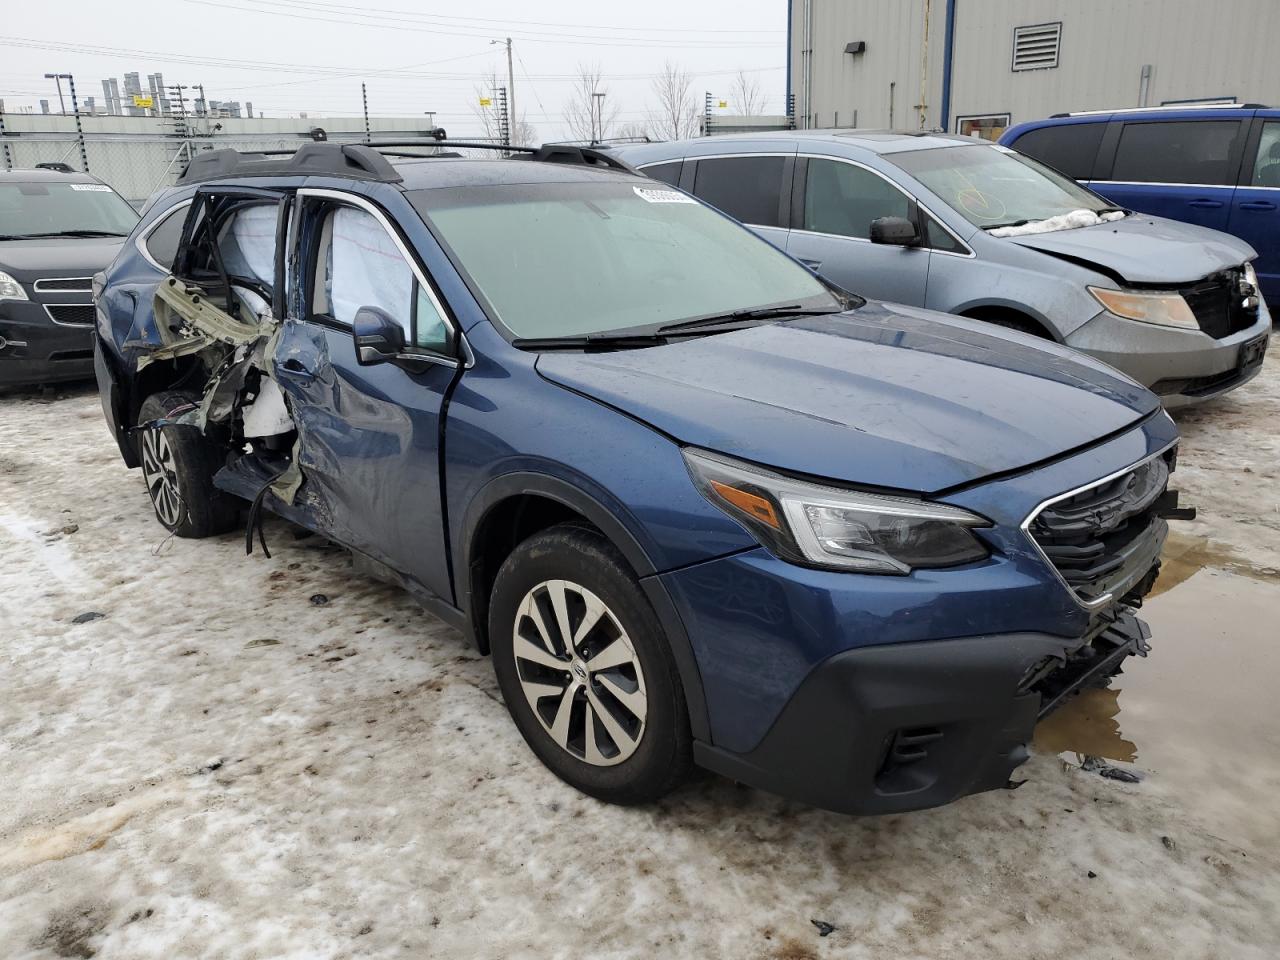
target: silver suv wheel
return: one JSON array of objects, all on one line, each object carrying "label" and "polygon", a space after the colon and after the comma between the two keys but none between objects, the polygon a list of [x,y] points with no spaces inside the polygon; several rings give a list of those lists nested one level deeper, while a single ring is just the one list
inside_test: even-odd
[{"label": "silver suv wheel", "polygon": [[644,676],[631,641],[614,613],[591,590],[567,580],[546,580],[531,588],[520,603],[514,625],[512,649],[520,685],[532,710],[553,741],[572,756],[595,766],[611,766],[627,760],[639,746],[645,727],[647,704]]},{"label": "silver suv wheel", "polygon": [[145,481],[157,514],[162,523],[171,528],[177,526],[181,518],[181,502],[172,451],[162,430],[158,428],[142,430],[142,468]]}]

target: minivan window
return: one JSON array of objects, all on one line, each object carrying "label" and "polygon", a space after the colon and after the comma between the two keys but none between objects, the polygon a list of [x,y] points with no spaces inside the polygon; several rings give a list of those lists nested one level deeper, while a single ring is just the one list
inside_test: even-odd
[{"label": "minivan window", "polygon": [[678,185],[683,161],[678,160],[670,162],[659,163],[644,167],[642,172],[652,178],[666,182],[674,186]]},{"label": "minivan window", "polygon": [[0,239],[33,236],[53,236],[82,233],[127,237],[139,220],[139,215],[129,204],[109,187],[98,183],[75,183],[44,181],[0,182]]},{"label": "minivan window", "polygon": [[1102,122],[1088,122],[1051,125],[1032,130],[1018,138],[1012,145],[1017,151],[1040,161],[1076,180],[1087,180],[1091,178],[1094,163],[1106,124]]},{"label": "minivan window", "polygon": [[578,336],[648,326],[769,305],[795,304],[814,309],[840,309],[840,303],[814,275],[755,235],[680,192],[664,186],[628,179],[602,183],[526,184],[439,191],[409,191],[406,195],[432,227],[496,319],[518,338]]},{"label": "minivan window", "polygon": [[1113,208],[1106,200],[1034,160],[1002,147],[974,145],[910,151],[889,155],[888,159],[921,182],[975,226],[990,228],[1032,222],[1082,209],[1098,212]]},{"label": "minivan window", "polygon": [[779,212],[785,158],[778,156],[746,156],[742,157],[698,159],[693,193],[708,203],[745,224],[764,226],[781,226]]},{"label": "minivan window", "polygon": [[1270,121],[1263,124],[1255,165],[1250,183],[1254,186],[1269,187],[1280,187],[1280,121]]},{"label": "minivan window", "polygon": [[1111,174],[1107,179],[1120,182],[1181,183],[1189,184],[1230,185],[1235,183],[1237,170],[1232,168],[1231,160],[1236,155],[1234,147],[1244,128],[1239,120],[1126,122],[1120,136]]},{"label": "minivan window", "polygon": [[860,166],[828,159],[810,158],[808,162],[802,229],[854,238],[869,239],[871,221],[884,217],[910,218],[910,203],[906,195],[881,176]]}]

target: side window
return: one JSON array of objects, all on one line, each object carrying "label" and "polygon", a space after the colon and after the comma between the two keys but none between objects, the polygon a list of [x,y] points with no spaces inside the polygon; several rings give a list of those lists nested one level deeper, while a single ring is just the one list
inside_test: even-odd
[{"label": "side window", "polygon": [[803,229],[853,238],[869,239],[871,221],[883,217],[911,217],[910,202],[907,196],[882,177],[865,168],[837,161],[813,158],[809,160],[805,191]]},{"label": "side window", "polygon": [[1106,124],[1101,122],[1061,124],[1033,129],[1020,137],[1011,145],[1015,150],[1042,162],[1076,180],[1089,180],[1092,176],[1093,166]]},{"label": "side window", "polygon": [[925,224],[926,243],[930,248],[941,251],[964,254],[970,252],[945,230],[933,217],[922,211]]},{"label": "side window", "polygon": [[354,322],[356,312],[363,307],[379,308],[403,327],[406,342],[428,350],[446,351],[449,343],[448,327],[430,294],[418,283],[413,270],[393,238],[373,214],[355,207],[335,206],[324,215],[311,294],[311,313],[325,316],[348,327]]},{"label": "side window", "polygon": [[1257,155],[1250,183],[1254,186],[1267,187],[1280,187],[1280,120],[1263,124]]},{"label": "side window", "polygon": [[1243,124],[1238,120],[1126,122],[1120,136],[1111,177],[1113,181],[1221,185],[1234,185],[1236,171],[1231,168],[1231,158],[1236,155],[1234,148],[1242,134]]},{"label": "side window", "polygon": [[184,203],[169,212],[150,228],[144,244],[148,253],[155,262],[165,269],[171,269],[177,253],[189,205]]},{"label": "side window", "polygon": [[765,226],[780,226],[779,211],[785,158],[772,156],[766,157],[743,156],[730,158],[700,159],[697,165],[694,188],[695,195],[745,224]]},{"label": "side window", "polygon": [[642,172],[648,176],[665,182],[673,186],[678,186],[683,161],[676,161],[654,164],[643,168]]}]

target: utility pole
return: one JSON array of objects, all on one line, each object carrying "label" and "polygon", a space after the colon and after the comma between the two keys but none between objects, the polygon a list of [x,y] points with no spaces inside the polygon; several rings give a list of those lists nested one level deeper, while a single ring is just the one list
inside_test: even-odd
[{"label": "utility pole", "polygon": [[45,79],[55,79],[59,96],[60,110],[60,114],[65,116],[66,112],[61,85],[61,80],[66,74],[46,73],[44,76]]},{"label": "utility pole", "polygon": [[75,120],[80,153],[82,162],[82,169],[85,173],[89,173],[89,167],[81,117],[79,112],[78,103],[73,76],[69,73],[65,75],[69,82],[70,92]]},{"label": "utility pole", "polygon": [[365,142],[368,143],[371,141],[371,136],[368,112],[367,94],[366,85],[363,81],[361,85],[362,93],[362,97],[365,131]]},{"label": "utility pole", "polygon": [[592,129],[593,133],[592,140],[593,145],[603,139],[603,99],[606,95],[606,92],[592,92],[594,109],[592,117]]},{"label": "utility pole", "polygon": [[508,115],[508,126],[510,131],[514,132],[517,128],[516,100],[514,90],[512,39],[508,37],[503,40],[491,40],[490,44],[505,44],[508,66],[507,104],[510,111]]}]

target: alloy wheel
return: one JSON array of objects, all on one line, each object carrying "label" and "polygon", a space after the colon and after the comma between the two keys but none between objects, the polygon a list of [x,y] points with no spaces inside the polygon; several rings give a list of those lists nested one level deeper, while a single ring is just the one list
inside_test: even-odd
[{"label": "alloy wheel", "polygon": [[630,638],[613,612],[589,589],[567,580],[547,580],[535,586],[525,595],[518,609],[513,629],[513,652],[519,682],[532,711],[554,742],[573,757],[595,766],[610,766],[623,762],[635,752],[643,735],[648,708],[643,672]]},{"label": "alloy wheel", "polygon": [[181,501],[172,450],[162,430],[152,428],[143,431],[142,454],[143,475],[157,515],[164,525],[170,528],[176,527],[181,519]]}]

